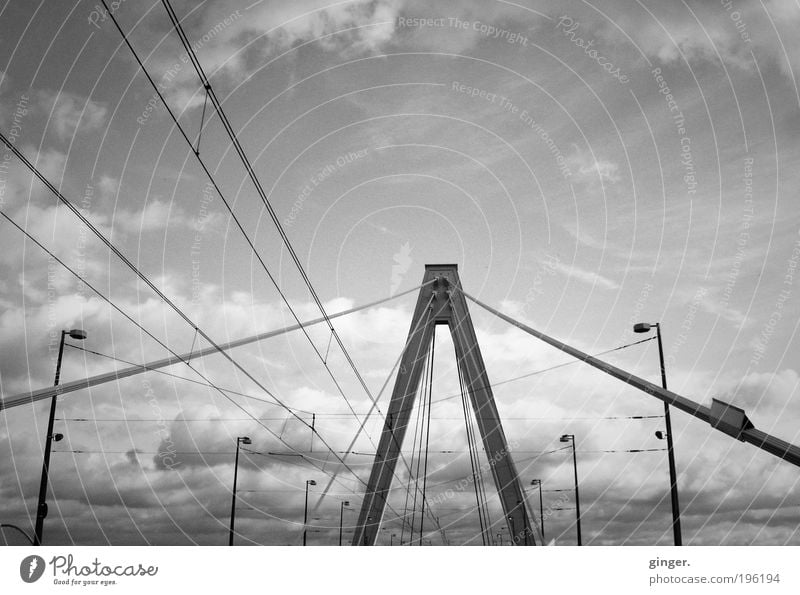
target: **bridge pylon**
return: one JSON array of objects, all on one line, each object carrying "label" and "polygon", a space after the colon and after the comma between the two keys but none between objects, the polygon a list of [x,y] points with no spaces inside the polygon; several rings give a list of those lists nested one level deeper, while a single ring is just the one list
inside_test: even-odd
[{"label": "bridge pylon", "polygon": [[352,542],[353,546],[374,545],[376,540],[405,435],[408,428],[427,354],[431,346],[435,325],[447,325],[451,333],[457,361],[477,424],[509,532],[515,545],[542,545],[542,539],[538,523],[533,522],[502,426],[465,298],[462,293],[456,264],[427,265],[410,328],[405,350],[402,356],[372,469]]}]

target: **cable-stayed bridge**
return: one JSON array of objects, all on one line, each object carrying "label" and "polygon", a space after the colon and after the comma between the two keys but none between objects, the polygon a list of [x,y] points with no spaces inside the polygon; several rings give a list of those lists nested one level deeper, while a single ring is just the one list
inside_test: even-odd
[{"label": "cable-stayed bridge", "polygon": [[[749,443],[796,466],[800,466],[800,448],[755,428],[743,410],[716,399],[707,407],[625,371],[533,329],[473,297],[462,288],[456,265],[428,265],[421,285],[396,295],[327,316],[233,341],[146,363],[132,365],[99,375],[3,398],[0,402],[0,410],[17,407],[148,372],[157,372],[165,368],[269,339],[372,308],[413,292],[419,293],[406,344],[392,371],[396,373],[394,389],[386,411],[379,413],[385,422],[369,479],[364,485],[361,506],[351,545],[374,545],[379,535],[393,482],[401,480],[395,468],[402,461],[408,472],[409,490],[413,476],[415,498],[420,495],[420,525],[416,538],[422,543],[426,515],[447,543],[445,530],[426,503],[428,444],[422,451],[423,437],[419,437],[420,456],[408,463],[401,452],[416,399],[420,399],[416,429],[429,432],[435,329],[441,325],[447,326],[452,334],[467,433],[480,533],[484,544],[492,543],[485,487],[480,468],[487,465],[500,500],[511,543],[518,545],[540,545],[545,543],[538,512],[531,506],[513,461],[513,453],[505,436],[467,305],[469,301],[534,337],[572,356],[576,361],[597,369],[681,411],[709,424],[709,431],[719,431],[735,439]],[[340,453],[329,447],[323,436],[311,425],[309,429],[339,460],[341,468],[359,477],[346,462],[369,417],[379,411],[376,399],[347,449]],[[317,507],[337,479],[338,471],[330,475]],[[303,452],[285,442],[287,453],[305,456]],[[205,385],[225,393],[230,392],[209,381]],[[292,416],[296,411],[274,398]],[[411,543],[417,526],[411,521]],[[476,429],[484,448],[477,447]],[[468,401],[472,408],[472,417],[467,410]],[[487,461],[478,460],[481,452]],[[395,517],[405,518],[394,510]]]},{"label": "cable-stayed bridge", "polygon": [[[254,421],[285,449],[327,477],[320,503],[345,473],[359,483],[357,495],[362,500],[352,545],[374,545],[387,518],[399,518],[411,536],[406,542],[423,544],[426,526],[437,530],[446,544],[446,533],[427,495],[428,463],[436,327],[447,326],[454,342],[459,383],[470,461],[470,482],[475,488],[478,533],[482,543],[492,543],[497,520],[491,521],[487,503],[487,482],[481,471],[487,466],[502,508],[502,520],[514,545],[539,545],[545,542],[541,521],[524,490],[492,393],[492,387],[469,314],[468,303],[478,306],[535,338],[608,375],[709,425],[709,432],[719,432],[767,452],[794,466],[800,465],[799,447],[755,428],[743,410],[716,399],[708,406],[645,380],[534,329],[470,295],[461,285],[455,265],[429,265],[420,286],[404,293],[419,292],[406,344],[398,355],[393,393],[385,409],[370,389],[334,324],[335,319],[387,302],[382,300],[330,315],[293,246],[243,144],[193,46],[169,0],[162,0],[165,12],[201,86],[204,103],[199,130],[190,131],[160,89],[118,18],[106,5],[107,15],[169,116],[191,154],[227,210],[235,233],[240,234],[261,273],[269,280],[296,322],[292,326],[221,344],[83,213],[75,200],[66,196],[7,135],[0,133],[0,139],[41,184],[143,284],[209,346],[181,354],[64,261],[39,238],[1,211],[4,220],[92,291],[111,308],[170,353],[170,357],[143,363],[125,362],[126,367],[87,378],[15,395],[3,395],[0,409],[5,410],[49,398],[51,402],[51,421],[46,438],[47,453],[55,436],[51,423],[59,396],[148,372],[162,373],[170,366],[185,365],[195,376],[185,380],[206,386]],[[235,349],[294,331],[305,336],[359,427],[347,447],[341,451],[316,427],[260,380],[232,353]],[[228,193],[216,179],[214,164],[209,162],[201,141],[206,122],[206,110],[221,126],[258,201],[262,205],[321,317],[311,320],[301,320]],[[218,353],[291,418],[308,427],[318,445],[332,460],[321,463],[231,398],[237,392],[219,384],[195,364],[198,359]],[[358,414],[334,369],[328,363],[327,352],[310,339],[309,327],[324,325],[371,404],[367,413]],[[368,479],[355,470],[351,455],[369,420],[377,417],[384,424],[379,441],[371,441],[373,463]],[[387,495],[402,482],[408,483],[407,498],[414,498],[412,519],[394,509]],[[39,529],[48,512],[42,496],[36,518]],[[411,460],[402,449],[409,433],[413,434]],[[47,461],[41,491],[47,493]],[[413,410],[419,413],[416,421],[410,420]]]}]

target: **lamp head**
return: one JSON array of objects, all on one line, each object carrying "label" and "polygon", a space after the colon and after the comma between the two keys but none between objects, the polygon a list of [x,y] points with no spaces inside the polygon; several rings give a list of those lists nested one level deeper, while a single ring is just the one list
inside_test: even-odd
[{"label": "lamp head", "polygon": [[539,479],[532,479],[530,483],[530,485],[539,485],[541,484],[541,480]]},{"label": "lamp head", "polygon": [[307,485],[314,486],[316,486],[317,485],[315,480],[307,480]]},{"label": "lamp head", "polygon": [[87,338],[87,334],[86,331],[79,329],[72,329],[67,331],[67,335],[71,338],[77,340],[83,340]]},{"label": "lamp head", "polygon": [[249,437],[245,436],[243,437],[239,437],[238,440],[241,444],[247,445],[251,445],[252,443],[251,439]]},{"label": "lamp head", "polygon": [[349,501],[344,501],[343,504],[343,506],[348,507],[350,505]]},{"label": "lamp head", "polygon": [[58,442],[61,441],[64,437],[65,436],[61,433],[55,433],[52,435],[52,439],[54,442]]},{"label": "lamp head", "polygon": [[560,437],[560,442],[565,443],[572,441],[574,438],[574,436],[566,434]]},{"label": "lamp head", "polygon": [[637,333],[645,333],[650,331],[652,325],[649,323],[636,323],[633,328],[634,332]]},{"label": "lamp head", "polygon": [[660,440],[665,438],[665,434],[663,431],[659,430],[655,432],[655,434],[656,438]]}]

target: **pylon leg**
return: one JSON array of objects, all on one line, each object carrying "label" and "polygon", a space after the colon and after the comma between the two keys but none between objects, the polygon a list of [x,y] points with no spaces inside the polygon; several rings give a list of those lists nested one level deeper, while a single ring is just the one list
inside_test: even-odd
[{"label": "pylon leg", "polygon": [[389,491],[418,390],[421,376],[436,324],[447,324],[450,329],[459,366],[465,382],[510,534],[517,545],[533,545],[542,543],[537,524],[532,524],[524,494],[507,444],[465,299],[460,291],[460,283],[456,265],[427,265],[411,325],[406,348],[402,356],[390,403],[353,538],[353,545],[373,545],[377,538]]}]

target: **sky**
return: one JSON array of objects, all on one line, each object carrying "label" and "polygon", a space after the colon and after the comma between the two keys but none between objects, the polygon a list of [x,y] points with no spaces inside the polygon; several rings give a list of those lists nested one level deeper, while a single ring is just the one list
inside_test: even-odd
[{"label": "sky", "polygon": [[[196,370],[231,393],[224,396],[183,365],[72,393],[59,399],[55,430],[65,437],[54,445],[45,543],[63,545],[221,545],[227,543],[237,436],[253,440],[238,459],[237,544],[300,545],[305,492],[309,479],[309,544],[335,545],[341,516],[346,538],[357,516],[383,420],[371,415],[342,466],[328,449],[346,452],[374,396],[385,410],[426,263],[457,263],[464,290],[514,318],[588,353],[601,353],[648,337],[631,332],[635,322],[660,322],[669,388],[705,406],[715,397],[744,409],[757,428],[799,444],[798,314],[800,102],[800,4],[797,0],[632,2],[329,0],[173,2],[173,7],[281,225],[327,312],[332,313],[392,296],[396,299],[333,321],[368,393],[325,326],[294,332],[230,352],[257,383],[219,355],[202,358]],[[0,8],[0,131],[192,321],[188,324],[115,256],[5,148],[0,153],[0,209],[137,323],[178,354],[209,346],[194,326],[219,343],[286,326],[321,315],[207,96],[159,0],[115,2],[112,12],[181,126],[177,127],[100,2],[7,1]],[[529,480],[542,479],[545,536],[554,545],[575,544],[572,456],[558,436],[575,434],[583,539],[585,545],[671,545],[669,482],[661,402],[580,363],[544,371],[571,359],[471,304],[473,321],[511,450],[534,514],[540,496]],[[0,391],[4,398],[52,384],[61,329],[84,328],[89,337],[63,353],[62,382],[168,356],[166,350],[2,218],[0,238]],[[799,545],[800,480],[793,466],[675,410],[671,416],[685,545]],[[426,494],[450,545],[480,545],[462,405],[459,393],[452,342],[442,326],[437,333]],[[0,520],[29,530],[34,523],[49,402],[0,411]],[[399,466],[378,544],[409,540],[408,468]],[[611,363],[658,383],[658,345],[649,341],[601,356]],[[496,489],[486,477],[493,542],[504,529]],[[426,518],[423,540],[443,544],[440,528]],[[414,451],[410,431],[403,449],[410,462]]]}]

